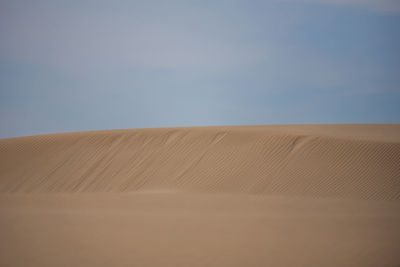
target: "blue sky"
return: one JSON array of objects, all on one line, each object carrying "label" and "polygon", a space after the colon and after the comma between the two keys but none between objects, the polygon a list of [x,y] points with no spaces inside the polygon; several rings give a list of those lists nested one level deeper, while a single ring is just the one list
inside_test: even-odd
[{"label": "blue sky", "polygon": [[0,6],[0,137],[8,137],[70,131],[131,128],[184,126],[314,123],[400,123],[400,3],[396,0],[304,0],[158,1],[2,1]]}]

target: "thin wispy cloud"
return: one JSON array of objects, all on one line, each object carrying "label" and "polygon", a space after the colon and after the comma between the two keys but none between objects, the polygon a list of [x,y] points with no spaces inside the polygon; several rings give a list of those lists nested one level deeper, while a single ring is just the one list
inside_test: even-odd
[{"label": "thin wispy cloud", "polygon": [[3,18],[3,27],[2,32],[4,40],[1,45],[1,55],[4,59],[36,62],[58,66],[69,66],[73,69],[80,67],[93,67],[101,65],[115,66],[128,65],[140,66],[150,68],[178,68],[213,69],[230,68],[260,60],[260,53],[256,53],[252,44],[242,44],[226,40],[208,28],[225,26],[215,18],[192,17],[190,13],[198,13],[190,6],[184,11],[188,12],[179,18],[179,12],[170,7],[160,14],[156,12],[145,17],[139,14],[148,12],[149,6],[145,4],[129,5],[131,13],[124,14],[123,8],[103,14],[94,12],[78,12],[74,10],[65,10],[51,4],[42,8],[32,5],[30,12],[21,7],[9,7],[8,15]]},{"label": "thin wispy cloud", "polygon": [[282,0],[289,2],[305,2],[323,4],[331,5],[346,6],[351,6],[357,8],[363,8],[378,11],[392,13],[400,13],[400,1],[396,0]]}]

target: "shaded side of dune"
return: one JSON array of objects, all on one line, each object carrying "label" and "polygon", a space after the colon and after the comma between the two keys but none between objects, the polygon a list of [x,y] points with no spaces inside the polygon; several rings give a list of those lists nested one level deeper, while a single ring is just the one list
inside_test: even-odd
[{"label": "shaded side of dune", "polygon": [[152,129],[107,131],[46,135],[7,139],[0,140],[0,192],[7,193],[60,192],[95,192],[160,191],[209,192],[293,195],[327,197],[342,197],[381,200],[393,200],[400,199],[400,143],[393,140],[327,135],[312,131],[306,132],[285,130],[267,127],[209,127]]}]

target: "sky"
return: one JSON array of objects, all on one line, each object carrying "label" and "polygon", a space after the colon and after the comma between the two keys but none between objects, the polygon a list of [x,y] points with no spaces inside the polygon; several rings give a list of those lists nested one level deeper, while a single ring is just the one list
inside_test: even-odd
[{"label": "sky", "polygon": [[36,1],[0,0],[0,138],[50,133],[107,129],[223,125],[345,123],[400,123],[400,1],[396,0],[197,0],[92,1],[84,0],[76,1],[40,0]]}]

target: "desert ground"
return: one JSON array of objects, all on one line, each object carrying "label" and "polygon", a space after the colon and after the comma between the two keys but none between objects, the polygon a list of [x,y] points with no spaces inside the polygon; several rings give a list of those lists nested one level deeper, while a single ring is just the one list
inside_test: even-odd
[{"label": "desert ground", "polygon": [[306,266],[357,266],[400,267],[400,125],[350,125],[295,125],[196,127],[118,130],[68,133],[0,139],[0,266],[264,266]]}]

